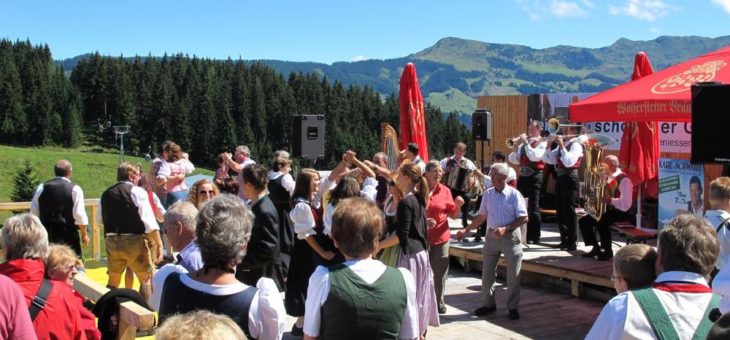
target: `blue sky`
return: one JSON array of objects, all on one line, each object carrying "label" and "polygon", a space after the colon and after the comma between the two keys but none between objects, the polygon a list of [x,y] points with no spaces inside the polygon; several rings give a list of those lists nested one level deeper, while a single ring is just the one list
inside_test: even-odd
[{"label": "blue sky", "polygon": [[56,60],[94,51],[109,55],[160,55],[180,52],[211,58],[271,59],[326,62],[395,58],[417,52],[432,45],[441,38],[451,36],[488,42],[519,44],[539,48],[561,45],[600,47],[609,45],[621,37],[637,40],[650,40],[663,35],[694,35],[710,37],[730,35],[730,0],[501,0],[399,1],[395,0],[323,1],[290,0],[282,1],[190,1],[186,0],[144,1],[89,1],[8,0],[0,2],[0,38],[19,39],[48,44]]}]

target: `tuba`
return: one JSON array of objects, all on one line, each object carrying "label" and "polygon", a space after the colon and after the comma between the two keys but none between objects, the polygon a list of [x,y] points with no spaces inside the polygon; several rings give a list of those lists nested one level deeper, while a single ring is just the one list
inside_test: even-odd
[{"label": "tuba", "polygon": [[598,221],[606,210],[606,204],[602,201],[605,194],[607,178],[609,174],[607,174],[605,166],[601,163],[604,149],[603,146],[610,144],[614,141],[610,137],[599,134],[584,134],[577,137],[576,141],[582,144],[584,148],[585,167],[584,174],[584,181],[581,187],[581,197],[585,199],[584,208],[587,213]]}]

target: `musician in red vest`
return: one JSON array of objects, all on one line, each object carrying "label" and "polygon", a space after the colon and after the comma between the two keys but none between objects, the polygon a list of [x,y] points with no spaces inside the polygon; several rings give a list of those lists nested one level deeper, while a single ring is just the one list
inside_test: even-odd
[{"label": "musician in red vest", "polygon": [[577,235],[577,225],[576,204],[579,186],[578,170],[583,160],[583,146],[578,142],[576,138],[572,138],[564,142],[564,135],[555,135],[555,141],[556,147],[550,151],[545,152],[543,159],[545,163],[554,165],[557,173],[556,192],[556,206],[559,229],[561,239],[560,248],[562,250],[572,251],[576,250]]},{"label": "musician in red vest", "polygon": [[519,165],[519,179],[517,182],[517,188],[523,196],[528,199],[527,244],[533,244],[539,243],[540,238],[541,218],[539,202],[543,178],[543,170],[545,166],[542,160],[547,146],[547,142],[543,141],[540,134],[541,130],[539,121],[531,121],[528,125],[527,131],[528,135],[521,135],[521,145],[515,143],[516,149],[509,154],[508,159],[510,163]]},{"label": "musician in red vest", "polygon": [[[617,222],[628,222],[633,224],[635,220],[636,208],[633,197],[633,184],[631,180],[619,167],[619,161],[616,156],[610,155],[605,157],[603,163],[606,167],[608,177],[605,186],[603,201],[607,205],[606,210],[598,221],[590,215],[581,218],[579,222],[580,228],[585,244],[594,246],[591,251],[581,255],[584,257],[595,257],[600,261],[610,260],[613,256],[610,226]],[[600,248],[596,238],[594,228],[597,229],[600,237]]]}]

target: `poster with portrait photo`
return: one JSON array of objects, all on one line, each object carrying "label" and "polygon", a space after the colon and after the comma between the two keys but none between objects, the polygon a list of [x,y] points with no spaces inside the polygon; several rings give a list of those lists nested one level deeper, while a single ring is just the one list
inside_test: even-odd
[{"label": "poster with portrait photo", "polygon": [[532,121],[536,120],[541,122],[543,129],[547,121],[551,118],[556,117],[560,120],[561,124],[569,124],[569,105],[584,99],[596,93],[553,93],[551,94],[534,94],[528,96],[528,121]]},{"label": "poster with portrait photo", "polygon": [[693,164],[688,160],[680,160],[663,158],[659,160],[659,194],[658,211],[660,228],[667,222],[678,214],[685,213],[692,213],[700,217],[704,215],[704,204],[705,196],[703,192],[704,184],[704,169],[702,164]]}]

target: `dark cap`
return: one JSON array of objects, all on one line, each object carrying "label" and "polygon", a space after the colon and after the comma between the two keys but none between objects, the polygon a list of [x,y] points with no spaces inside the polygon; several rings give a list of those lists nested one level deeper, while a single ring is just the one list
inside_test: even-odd
[{"label": "dark cap", "polygon": [[409,143],[407,147],[407,150],[414,154],[414,155],[418,155],[419,153],[419,148],[417,144],[415,143]]},{"label": "dark cap", "polygon": [[493,158],[499,161],[505,161],[506,159],[505,154],[501,151],[496,151],[492,153],[492,158]]}]

